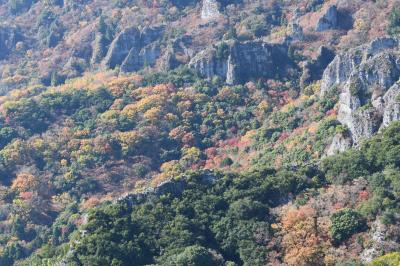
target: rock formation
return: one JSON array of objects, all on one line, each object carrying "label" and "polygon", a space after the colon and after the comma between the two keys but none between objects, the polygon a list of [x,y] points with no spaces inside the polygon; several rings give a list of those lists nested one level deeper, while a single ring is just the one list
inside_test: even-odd
[{"label": "rock formation", "polygon": [[[152,197],[159,197],[167,194],[171,194],[172,196],[176,197],[182,194],[182,193],[186,188],[188,184],[184,177],[177,179],[167,180],[158,185],[154,188],[149,187],[145,191],[136,193],[130,193],[121,197],[115,201],[119,203],[124,203],[131,207]],[[207,170],[201,175],[197,181],[204,184],[211,184],[215,182],[220,176],[214,174],[213,171]]]},{"label": "rock formation", "polygon": [[208,48],[198,53],[189,63],[189,67],[196,69],[201,75],[209,79],[215,76],[222,78],[227,84],[239,84],[255,78],[274,78],[285,70],[289,66],[291,61],[287,55],[287,46],[283,44],[271,44],[260,41],[240,42],[230,41],[228,42],[222,42],[214,46]]},{"label": "rock formation", "polygon": [[110,45],[107,54],[103,60],[103,65],[108,68],[114,68],[118,65],[121,66],[121,70],[125,72],[137,71],[138,70],[145,66],[153,66],[156,62],[157,58],[159,58],[161,53],[159,45],[156,41],[162,37],[163,31],[163,27],[153,28],[146,28],[141,31],[135,27],[131,27],[124,30],[120,33],[117,36]]},{"label": "rock formation", "polygon": [[400,119],[400,106],[399,101],[400,87],[398,83],[400,76],[400,61],[399,40],[391,38],[380,38],[373,41],[372,43],[355,48],[345,53],[337,55],[324,72],[321,87],[321,96],[323,96],[327,91],[337,87],[340,93],[339,101],[338,120],[349,128],[352,136],[353,141],[356,145],[364,138],[371,136],[381,128],[387,125],[392,121]]},{"label": "rock formation", "polygon": [[107,53],[107,49],[106,44],[107,44],[107,40],[103,34],[102,33],[98,33],[95,35],[95,39],[92,44],[92,54],[90,62],[93,65],[99,64],[104,57],[105,57]]},{"label": "rock formation", "polygon": [[306,62],[304,66],[303,67],[303,72],[300,80],[301,86],[301,87],[305,87],[306,86],[312,82],[321,79],[324,71],[327,67],[332,61],[335,57],[335,53],[330,49],[324,46],[321,46],[318,51],[318,53],[316,59],[311,61],[312,62]]},{"label": "rock formation", "polygon": [[318,21],[316,28],[316,32],[320,32],[332,29],[336,29],[338,26],[338,11],[336,6],[332,4],[324,14]]},{"label": "rock formation", "polygon": [[331,144],[328,149],[326,154],[329,156],[339,152],[343,152],[352,147],[352,140],[350,136],[347,136],[347,134],[343,134],[339,133],[334,136],[334,137]]},{"label": "rock formation", "polygon": [[210,19],[218,17],[220,15],[219,8],[219,3],[215,0],[203,0],[201,14],[201,18],[204,19]]}]

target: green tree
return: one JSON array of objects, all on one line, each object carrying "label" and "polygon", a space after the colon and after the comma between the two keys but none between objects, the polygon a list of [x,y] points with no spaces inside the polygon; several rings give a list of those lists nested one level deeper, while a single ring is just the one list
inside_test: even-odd
[{"label": "green tree", "polygon": [[217,266],[221,264],[216,261],[211,254],[207,249],[203,247],[198,245],[193,245],[195,246],[190,246],[185,248],[182,252],[176,255],[173,255],[164,263],[161,265],[170,266]]},{"label": "green tree", "polygon": [[396,35],[400,33],[400,12],[398,8],[394,7],[393,8],[391,11],[389,18],[389,23],[387,31],[389,35]]},{"label": "green tree", "polygon": [[366,225],[365,219],[357,212],[353,210],[345,208],[333,214],[330,219],[331,221],[331,226],[330,230],[333,241],[337,244],[339,244],[344,241],[351,237],[355,233],[357,233],[365,229]]},{"label": "green tree", "polygon": [[19,216],[16,216],[14,220],[13,219],[12,228],[12,234],[14,235],[20,239],[24,239],[25,233],[25,228],[26,224],[24,220]]}]

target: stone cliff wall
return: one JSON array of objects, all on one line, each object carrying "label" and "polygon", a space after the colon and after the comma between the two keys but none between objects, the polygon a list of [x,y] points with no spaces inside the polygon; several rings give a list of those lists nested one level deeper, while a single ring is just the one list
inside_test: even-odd
[{"label": "stone cliff wall", "polygon": [[135,27],[125,28],[121,33],[120,32],[112,42],[105,57],[102,62],[102,65],[107,68],[115,68],[116,66],[120,66],[122,72],[130,72],[137,71],[146,66],[154,66],[161,53],[159,45],[157,42],[163,35],[163,27],[153,28],[146,28],[141,31]]},{"label": "stone cliff wall", "polygon": [[321,87],[321,97],[328,91],[337,86],[340,92],[338,111],[338,120],[349,128],[354,143],[357,144],[364,138],[370,137],[374,134],[381,128],[387,125],[392,121],[400,119],[400,109],[399,100],[400,88],[398,83],[400,76],[400,59],[399,40],[391,38],[379,38],[367,45],[360,46],[342,54],[337,55],[324,72]]},{"label": "stone cliff wall", "polygon": [[283,72],[289,66],[291,61],[287,55],[287,46],[283,44],[271,44],[260,41],[240,42],[231,41],[220,43],[205,50],[197,54],[189,63],[189,67],[196,69],[201,75],[209,79],[217,76],[221,78],[228,84],[236,84],[241,83],[258,78],[274,78]]}]

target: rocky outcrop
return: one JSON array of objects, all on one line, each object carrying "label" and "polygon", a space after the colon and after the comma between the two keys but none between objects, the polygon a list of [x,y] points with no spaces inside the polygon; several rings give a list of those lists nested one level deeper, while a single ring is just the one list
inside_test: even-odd
[{"label": "rocky outcrop", "polygon": [[22,36],[15,29],[8,27],[0,27],[0,60],[3,60],[7,58],[12,50],[14,49],[17,42],[22,41]]},{"label": "rocky outcrop", "polygon": [[215,0],[203,0],[201,14],[201,18],[204,19],[209,19],[216,18],[220,16],[219,8],[219,3]]},{"label": "rocky outcrop", "polygon": [[161,38],[163,33],[163,27],[153,28],[146,28],[141,31],[135,27],[131,27],[124,30],[113,40],[103,61],[103,65],[108,68],[115,68],[117,65],[121,66],[121,71],[130,72],[139,70],[145,66],[152,66],[155,64],[161,53],[157,40]]},{"label": "rocky outcrop", "polygon": [[359,256],[361,261],[367,265],[375,258],[381,255],[383,250],[388,253],[397,251],[400,247],[399,243],[393,239],[392,235],[391,235],[390,231],[386,225],[382,223],[382,222],[379,216],[370,226],[371,230],[369,232],[368,240],[369,238],[368,244]]},{"label": "rocky outcrop", "polygon": [[316,30],[318,32],[326,31],[327,30],[336,29],[338,26],[338,11],[336,5],[331,5],[327,10],[319,19],[317,23]]},{"label": "rocky outcrop", "polygon": [[121,64],[131,51],[136,49],[136,52],[140,51],[141,47],[141,43],[140,32],[136,27],[132,27],[124,30],[115,38],[111,44],[107,54],[103,62],[104,65],[110,68],[114,68],[117,65],[121,65]]},{"label": "rocky outcrop", "polygon": [[168,47],[165,52],[161,59],[161,63],[160,68],[162,71],[167,71],[171,70],[175,68],[179,65],[179,63],[176,58],[175,55],[173,47]]},{"label": "rocky outcrop", "polygon": [[104,35],[101,33],[97,33],[95,36],[95,38],[92,44],[92,53],[90,63],[91,61],[91,65],[95,65],[101,63],[101,60],[105,57],[107,53],[107,49],[106,45],[108,42]]},{"label": "rocky outcrop", "polygon": [[282,74],[291,63],[287,55],[287,46],[283,44],[271,44],[260,41],[251,41],[242,43],[233,41],[219,43],[200,52],[189,62],[189,67],[193,68],[198,71],[201,75],[209,79],[215,76],[219,77],[229,84],[236,84],[243,83],[252,79],[261,78],[274,78],[278,75]]},{"label": "rocky outcrop", "polygon": [[337,133],[333,138],[332,142],[327,151],[326,154],[329,156],[333,155],[337,153],[343,152],[352,147],[352,141],[351,137],[346,134]]},{"label": "rocky outcrop", "polygon": [[302,89],[303,88],[312,82],[321,79],[324,71],[327,67],[332,61],[335,57],[335,53],[330,49],[324,46],[321,46],[318,51],[318,53],[316,59],[308,62],[304,64],[303,68],[303,72],[300,81]]},{"label": "rocky outcrop", "polygon": [[400,59],[399,40],[391,38],[380,38],[373,41],[372,43],[355,48],[345,53],[337,55],[324,72],[321,87],[321,96],[325,95],[328,91],[334,88],[338,88],[340,94],[339,101],[338,120],[349,128],[352,136],[353,141],[356,145],[364,138],[370,137],[374,134],[381,128],[387,125],[392,121],[400,119],[400,107],[399,100],[400,88],[398,83],[400,76]]},{"label": "rocky outcrop", "polygon": [[396,84],[390,88],[383,98],[383,103],[384,101],[385,105],[383,116],[382,126],[388,126],[390,122],[400,120],[400,84]]},{"label": "rocky outcrop", "polygon": [[[153,197],[159,197],[167,194],[171,194],[172,196],[177,197],[183,193],[186,188],[188,184],[187,177],[182,177],[176,180],[168,180],[160,184],[154,188],[149,188],[143,192],[137,193],[131,193],[127,195],[121,197],[116,200],[117,203],[127,204],[129,206],[133,206],[137,204],[141,203]],[[200,176],[196,177],[198,182],[205,184],[211,184],[215,182],[218,177],[211,170],[205,170]]]},{"label": "rocky outcrop", "polygon": [[149,66],[153,66],[156,62],[156,61],[160,56],[161,52],[160,48],[158,44],[151,44],[147,46],[146,46],[139,51],[135,49],[131,49],[130,51],[124,60],[121,65],[121,71],[126,72],[132,72],[140,70],[143,67]]}]

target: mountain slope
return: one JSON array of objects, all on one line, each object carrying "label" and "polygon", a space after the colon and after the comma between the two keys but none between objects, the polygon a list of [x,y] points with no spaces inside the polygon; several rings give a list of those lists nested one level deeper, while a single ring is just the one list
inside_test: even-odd
[{"label": "mountain slope", "polygon": [[0,2],[0,222],[0,265],[356,265],[368,263],[380,255],[398,250],[400,241],[398,230],[399,114],[400,72],[399,49],[400,15],[397,1],[240,1],[206,0],[202,1],[92,0],[10,0]]}]

